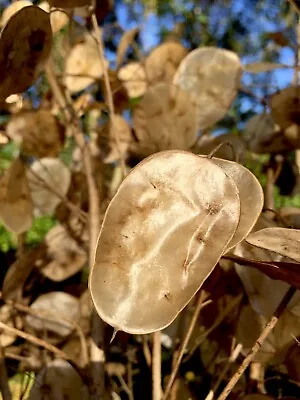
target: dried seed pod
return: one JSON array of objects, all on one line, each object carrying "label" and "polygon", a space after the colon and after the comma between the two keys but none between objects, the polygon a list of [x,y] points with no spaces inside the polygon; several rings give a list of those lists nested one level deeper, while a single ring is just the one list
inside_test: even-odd
[{"label": "dried seed pod", "polygon": [[81,400],[89,400],[88,388],[84,385],[80,376],[77,371],[73,368],[69,362],[59,359],[57,359],[47,363],[47,366],[42,369],[36,377],[32,388],[30,392],[29,400],[45,400],[45,391],[48,399]]},{"label": "dried seed pod", "polygon": [[[65,66],[65,82],[66,86],[71,93],[75,93],[84,89],[91,84],[101,78],[103,74],[103,70],[98,48],[97,44],[94,38],[89,35],[86,35],[83,42],[77,43],[71,50],[67,58]],[[109,64],[107,60],[105,60],[105,68],[107,68]]]},{"label": "dried seed pod", "polygon": [[164,83],[160,83],[149,88],[140,102],[134,110],[133,119],[133,124],[137,138],[142,146],[149,146],[154,151],[174,149],[187,150],[195,142],[197,130],[196,127],[196,111],[188,93],[175,86]]},{"label": "dried seed pod", "polygon": [[63,292],[49,292],[40,296],[31,304],[30,308],[36,312],[37,316],[30,314],[27,315],[25,320],[27,325],[38,331],[47,331],[61,338],[68,336],[74,329],[74,324],[79,318],[79,303],[78,299],[71,295]]},{"label": "dried seed pod", "polygon": [[[52,8],[50,16],[51,28],[52,26],[53,33],[57,33],[58,32],[68,24],[70,19],[66,12],[63,12],[58,9],[56,9]],[[50,2],[44,1],[38,4],[38,6],[42,9],[47,12],[50,12],[51,7],[49,3]]]},{"label": "dried seed pod", "polygon": [[246,241],[250,244],[257,247],[277,253],[284,257],[287,257],[296,261],[296,262],[300,262],[300,230],[283,228],[277,227],[269,227],[271,228],[266,228],[253,233],[246,238]]},{"label": "dried seed pod", "polygon": [[[254,310],[266,318],[270,318],[286,292],[290,285],[284,281],[272,279],[262,272],[256,269],[240,266],[236,264],[235,268],[244,286],[251,305]],[[277,252],[267,250],[249,244],[247,239],[256,233],[251,233],[246,239],[246,240],[236,246],[234,250],[235,255],[249,259],[267,261],[282,261],[283,257]],[[274,227],[275,223],[263,216],[261,216],[253,231],[260,232],[260,229],[267,227]],[[300,302],[300,293],[296,293],[287,307],[287,311],[292,309]]]},{"label": "dried seed pod", "polygon": [[109,121],[103,126],[98,134],[97,142],[100,149],[105,155],[104,162],[107,163],[111,163],[116,161],[122,156],[126,155],[129,145],[132,139],[131,129],[127,122],[121,115],[116,114],[111,117]]},{"label": "dried seed pod", "polygon": [[270,107],[271,105],[271,113],[274,120],[283,130],[294,124],[300,125],[300,86],[293,87],[289,87],[273,95],[271,98]]},{"label": "dried seed pod", "polygon": [[51,258],[53,260],[43,268],[41,272],[50,279],[57,282],[67,279],[81,270],[87,259],[86,253],[68,233],[62,225],[57,225],[47,233],[45,240],[48,247],[48,254]]},{"label": "dried seed pod", "polygon": [[262,114],[258,115],[255,115],[248,120],[244,130],[244,137],[247,148],[251,151],[259,154],[262,153],[278,153],[293,149],[292,148],[292,145],[286,138],[279,126],[274,121],[271,115],[267,114]]},{"label": "dried seed pod", "polygon": [[27,0],[19,0],[12,3],[7,7],[3,10],[3,12],[1,16],[1,20],[0,24],[2,28],[14,14],[23,8],[28,6],[32,6],[33,5],[31,1]]},{"label": "dried seed pod", "polygon": [[47,61],[51,51],[52,39],[52,32],[49,13],[47,13],[40,8],[35,6],[27,6],[18,11],[9,19],[1,33],[0,40],[0,73],[1,77],[0,88],[0,98],[4,99],[10,95],[16,93],[21,93],[30,87],[34,82]]},{"label": "dried seed pod", "polygon": [[35,161],[27,172],[28,181],[35,210],[37,215],[45,215],[52,214],[57,206],[62,200],[67,193],[71,182],[71,175],[69,170],[61,160],[56,158],[44,158]]},{"label": "dried seed pod", "polygon": [[8,136],[12,139],[21,144],[21,149],[25,154],[37,157],[55,157],[62,148],[64,140],[64,134],[65,130],[64,126],[60,124],[56,117],[51,114],[48,110],[40,110],[36,111],[29,111],[21,112],[12,116],[7,125],[6,130]]},{"label": "dried seed pod", "polygon": [[119,69],[118,74],[119,79],[122,83],[126,90],[130,98],[136,98],[144,95],[147,89],[148,83],[147,85],[146,74],[144,67],[140,63],[136,62],[132,62]]},{"label": "dried seed pod", "polygon": [[91,5],[92,0],[49,0],[49,4],[54,7],[61,8],[69,8],[82,7],[86,6]]},{"label": "dried seed pod", "polygon": [[188,53],[186,49],[179,43],[175,42],[166,42],[155,48],[145,60],[145,68],[147,80],[151,85],[161,82],[172,83],[173,78],[178,67],[180,63]]},{"label": "dried seed pod", "polygon": [[247,236],[257,222],[262,210],[264,202],[264,197],[262,187],[253,173],[239,163],[212,157],[212,161],[216,163],[220,167],[233,179],[239,191],[241,207],[240,221],[236,231],[226,250],[227,251],[233,248]]},{"label": "dried seed pod", "polygon": [[33,216],[33,205],[28,182],[26,175],[26,167],[20,159],[16,159],[5,172],[4,177],[1,177],[0,190],[0,218],[6,228],[18,234],[25,232],[31,228]]},{"label": "dried seed pod", "polygon": [[198,129],[204,129],[212,125],[225,116],[237,93],[242,67],[239,58],[235,52],[213,47],[203,47],[190,52],[182,61],[174,77],[173,83],[177,85],[182,89],[190,93],[196,105]]},{"label": "dried seed pod", "polygon": [[190,300],[212,271],[236,231],[240,216],[240,205],[237,187],[229,176],[211,160],[181,151],[166,151],[150,156],[133,169],[122,183],[107,209],[99,236],[94,264],[89,279],[89,285],[94,304],[101,318],[116,328],[131,333],[147,333],[162,329],[170,324]]}]

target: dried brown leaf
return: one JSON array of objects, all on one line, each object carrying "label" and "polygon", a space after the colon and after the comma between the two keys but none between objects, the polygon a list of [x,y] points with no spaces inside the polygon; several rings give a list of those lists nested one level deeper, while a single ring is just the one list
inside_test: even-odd
[{"label": "dried brown leaf", "polygon": [[192,103],[188,93],[175,86],[164,83],[160,83],[149,88],[140,102],[134,110],[133,119],[133,124],[137,138],[142,146],[148,146],[152,148],[152,152],[161,150],[176,149],[186,150],[190,148],[196,139],[196,114],[194,104]]},{"label": "dried brown leaf", "polygon": [[215,124],[219,120],[225,116],[229,108],[237,93],[242,68],[239,57],[233,52],[227,50],[211,47],[205,47],[194,50],[184,58],[179,67],[174,78],[173,83],[177,85],[182,89],[190,93],[196,105],[198,129],[204,129]]},{"label": "dried brown leaf", "polygon": [[[0,309],[0,321],[11,327],[16,327],[21,330],[23,325],[21,317],[17,315],[15,311],[13,306],[4,304]],[[0,334],[0,343],[1,347],[6,347],[11,345],[17,338],[17,336],[12,333],[5,331],[1,331]]]},{"label": "dried brown leaf", "polygon": [[0,88],[0,98],[4,99],[12,94],[23,92],[31,86],[34,82],[47,61],[51,51],[52,39],[52,32],[49,14],[44,11],[40,8],[35,6],[27,6],[15,13],[8,21],[1,33],[0,40],[0,73],[1,77]]},{"label": "dried brown leaf", "polygon": [[[242,161],[244,158],[246,150],[245,144],[242,137],[232,133],[226,133],[215,137],[207,135],[202,135],[197,143],[193,148],[194,153],[209,155],[212,151],[216,157],[232,161],[238,160]],[[225,144],[217,148],[221,143]]]},{"label": "dried brown leaf", "polygon": [[1,177],[0,188],[0,218],[7,229],[8,229],[18,234],[25,232],[31,228],[33,216],[33,207],[32,200],[29,188],[29,184],[26,175],[26,168],[22,161],[18,157],[5,172],[4,176]]},{"label": "dried brown leaf", "polygon": [[94,304],[101,318],[116,328],[131,333],[147,333],[162,329],[170,324],[193,296],[211,272],[231,239],[237,227],[240,215],[240,207],[237,189],[233,181],[211,160],[180,151],[166,151],[149,157],[132,170],[122,183],[106,212],[98,241],[94,265],[90,274],[89,285]]}]

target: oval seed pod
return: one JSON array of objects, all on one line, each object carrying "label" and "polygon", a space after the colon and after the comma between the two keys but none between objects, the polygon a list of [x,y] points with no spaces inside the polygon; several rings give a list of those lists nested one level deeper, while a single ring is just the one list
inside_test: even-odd
[{"label": "oval seed pod", "polygon": [[31,228],[33,216],[33,204],[29,188],[29,184],[26,175],[26,167],[20,159],[16,159],[5,172],[5,173],[0,182],[0,219],[6,228],[18,234],[25,232]]},{"label": "oval seed pod", "polygon": [[169,325],[194,295],[214,268],[234,234],[240,218],[240,206],[237,188],[232,179],[225,174],[223,170],[210,160],[182,151],[167,151],[152,155],[136,166],[123,181],[107,209],[99,236],[95,258],[89,281],[92,298],[98,313],[102,319],[117,329],[136,334],[143,334],[159,330]]},{"label": "oval seed pod", "polygon": [[173,83],[191,94],[196,105],[197,111],[198,129],[204,129],[214,124],[226,115],[231,104],[237,94],[238,86],[242,70],[241,62],[236,53],[223,49],[212,47],[203,47],[192,51],[183,59],[174,77]]},{"label": "oval seed pod", "polygon": [[238,227],[226,250],[227,251],[234,247],[246,237],[255,225],[262,211],[264,202],[264,197],[262,188],[258,180],[252,172],[240,164],[239,163],[212,157],[212,161],[225,170],[225,171],[234,181],[239,191],[241,207],[241,213]]},{"label": "oval seed pod", "polygon": [[300,262],[300,230],[284,228],[276,227],[269,227],[271,228],[266,228],[253,233],[247,237],[246,241],[250,244],[254,246],[280,254],[281,256],[290,258],[296,261],[296,262]]},{"label": "oval seed pod", "polygon": [[52,39],[52,30],[50,22],[50,14],[35,6],[27,6],[18,11],[9,19],[1,33],[0,40],[0,74],[1,78],[0,87],[0,98],[4,99],[12,94],[20,93],[28,89],[34,82],[47,61],[51,51]]}]

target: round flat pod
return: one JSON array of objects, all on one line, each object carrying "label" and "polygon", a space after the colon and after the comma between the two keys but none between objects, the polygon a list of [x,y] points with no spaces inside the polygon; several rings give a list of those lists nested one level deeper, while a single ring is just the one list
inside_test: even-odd
[{"label": "round flat pod", "polygon": [[210,160],[182,151],[166,151],[150,156],[135,167],[123,181],[107,209],[99,236],[94,263],[89,280],[89,285],[93,301],[100,317],[116,329],[136,334],[144,334],[159,330],[169,325],[195,294],[212,271],[235,233],[240,217],[240,204],[238,190],[233,180],[218,166]]},{"label": "round flat pod", "polygon": [[10,18],[1,32],[0,41],[0,73],[1,77],[0,88],[0,99],[4,99],[12,94],[20,93],[28,89],[34,82],[44,66],[51,52],[52,40],[52,30],[50,22],[50,14],[35,6],[27,6],[18,11]]}]

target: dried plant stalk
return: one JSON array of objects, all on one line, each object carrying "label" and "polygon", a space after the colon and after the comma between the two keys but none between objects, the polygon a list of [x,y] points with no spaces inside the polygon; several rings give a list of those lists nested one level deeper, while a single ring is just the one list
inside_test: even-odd
[{"label": "dried plant stalk", "polygon": [[275,311],[272,317],[256,341],[250,352],[246,357],[241,365],[236,372],[232,377],[221,394],[217,400],[225,400],[231,392],[242,375],[246,369],[250,364],[261,347],[263,343],[275,326],[278,320],[285,310],[285,309],[295,293],[297,289],[290,287]]}]

